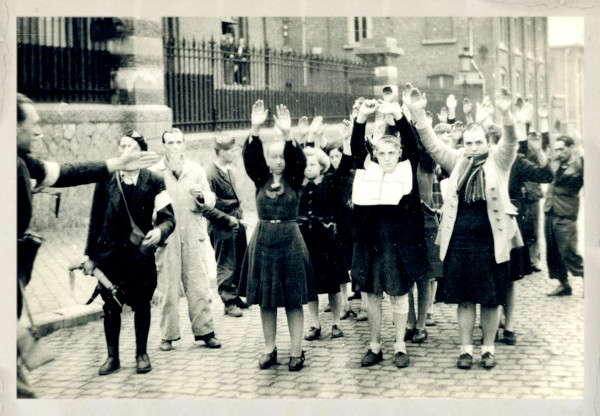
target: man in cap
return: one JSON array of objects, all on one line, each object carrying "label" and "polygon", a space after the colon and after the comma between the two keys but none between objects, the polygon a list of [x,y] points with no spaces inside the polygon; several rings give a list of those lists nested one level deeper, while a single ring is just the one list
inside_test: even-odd
[{"label": "man in cap", "polygon": [[196,341],[204,341],[209,348],[220,348],[222,343],[215,337],[211,301],[209,275],[206,256],[208,245],[207,225],[203,213],[204,209],[214,207],[215,197],[208,184],[205,171],[198,163],[184,159],[185,139],[181,130],[174,128],[164,132],[162,138],[166,156],[151,169],[163,174],[168,194],[172,197],[177,225],[166,245],[157,250],[157,264],[162,292],[160,325],[162,334],[161,351],[173,350],[172,342],[180,339],[179,312],[180,289],[182,282],[188,305],[188,312],[194,336]]},{"label": "man in cap", "polygon": [[240,318],[243,314],[240,308],[245,308],[249,306],[239,298],[237,288],[239,281],[239,273],[247,245],[245,226],[242,221],[242,211],[235,187],[231,166],[239,153],[234,138],[226,137],[216,137],[214,143],[217,159],[207,170],[207,174],[210,185],[217,198],[215,207],[205,211],[205,215],[210,221],[208,230],[215,253],[217,265],[217,272],[218,292],[225,306],[224,311],[225,315]]}]

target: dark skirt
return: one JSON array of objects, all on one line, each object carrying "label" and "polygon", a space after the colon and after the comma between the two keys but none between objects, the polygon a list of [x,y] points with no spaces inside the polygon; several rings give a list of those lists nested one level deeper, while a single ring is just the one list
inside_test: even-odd
[{"label": "dark skirt", "polygon": [[505,305],[510,271],[510,262],[496,263],[494,252],[494,245],[492,232],[488,217],[485,200],[468,205],[461,200],[452,236],[444,262],[444,303],[458,303],[467,302],[489,306]]},{"label": "dark skirt", "polygon": [[439,224],[435,215],[424,210],[423,212],[425,221],[425,239],[427,251],[427,256],[430,268],[428,272],[421,277],[426,280],[441,279],[443,275],[443,263],[440,259],[440,250],[439,246],[435,244],[435,242],[438,230]]},{"label": "dark skirt", "polygon": [[309,219],[301,222],[299,227],[309,252],[314,272],[314,279],[307,279],[307,285],[309,296],[309,300],[313,300],[317,294],[332,294],[340,292],[340,284],[344,283],[348,281],[348,272],[345,266],[343,255],[334,227],[327,228],[318,220]]},{"label": "dark skirt", "polygon": [[300,307],[309,301],[307,286],[307,280],[314,279],[310,257],[297,223],[293,221],[274,223],[260,220],[249,243],[243,262],[240,275],[239,295],[247,297],[247,302],[251,304],[257,304],[265,308],[275,308],[279,307],[292,308]]},{"label": "dark skirt", "polygon": [[511,249],[510,258],[510,272],[509,281],[512,282],[522,279],[523,277],[532,273],[531,264],[529,253],[529,250],[527,246]]}]

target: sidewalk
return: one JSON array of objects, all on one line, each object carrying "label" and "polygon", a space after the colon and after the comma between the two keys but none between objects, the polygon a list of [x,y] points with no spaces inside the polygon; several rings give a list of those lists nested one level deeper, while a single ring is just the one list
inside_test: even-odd
[{"label": "sidewalk", "polygon": [[[58,329],[82,325],[88,322],[99,319],[103,314],[102,309],[103,301],[99,295],[90,305],[85,305],[97,285],[97,281],[94,277],[84,275],[81,270],[74,271],[75,279],[72,292],[69,281],[69,266],[76,264],[83,259],[87,235],[87,229],[74,229],[66,231],[64,235],[48,234],[44,235],[45,240],[38,253],[34,267],[31,281],[25,292],[35,323],[38,327],[40,335],[46,335]],[[207,257],[210,262],[209,266],[211,286],[215,291],[216,297],[216,266],[214,262],[214,253],[211,248]],[[247,236],[251,236],[257,221],[256,213],[246,213],[245,218],[249,224]],[[28,327],[29,321],[24,311],[20,320]]]}]

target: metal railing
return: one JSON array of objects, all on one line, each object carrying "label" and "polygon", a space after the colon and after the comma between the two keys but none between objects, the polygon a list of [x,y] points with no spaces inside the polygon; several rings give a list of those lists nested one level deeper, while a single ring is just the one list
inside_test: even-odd
[{"label": "metal railing", "polygon": [[47,102],[81,102],[110,103],[115,92],[111,84],[111,71],[115,64],[115,59],[107,49],[106,41],[93,41],[91,35],[99,19],[89,18],[68,18],[64,17],[34,18],[17,18],[18,50],[18,91],[26,94],[36,101]]},{"label": "metal railing", "polygon": [[327,121],[338,121],[348,117],[355,98],[361,95],[373,95],[373,68],[360,63],[343,60],[275,51],[268,48],[236,48],[232,46],[219,44],[213,40],[201,42],[164,38],[165,78],[165,88],[168,106],[173,109],[173,125],[187,132],[208,131],[227,129],[245,128],[249,126],[252,106],[257,99],[263,99],[272,113],[276,104],[286,104],[294,120],[304,115],[311,117],[321,114]]}]

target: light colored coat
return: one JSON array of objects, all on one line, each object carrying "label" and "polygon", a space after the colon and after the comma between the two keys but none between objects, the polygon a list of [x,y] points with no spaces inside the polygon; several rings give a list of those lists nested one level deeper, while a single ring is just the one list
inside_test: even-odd
[{"label": "light colored coat", "polygon": [[[490,146],[488,158],[483,165],[486,185],[485,192],[488,216],[493,234],[495,259],[498,264],[509,261],[512,248],[523,246],[522,238],[516,222],[517,209],[511,204],[508,192],[509,177],[512,165],[516,157],[518,145],[513,125],[505,125],[503,135],[497,145]],[[440,245],[440,258],[444,261],[452,235],[457,214],[459,201],[457,185],[458,177],[458,169],[453,169],[460,165],[466,157],[464,149],[455,149],[447,145],[438,139],[431,126],[424,128],[417,128],[422,142],[430,155],[443,169],[450,173],[447,187],[443,197],[442,218],[438,232],[436,244]]]},{"label": "light colored coat", "polygon": [[161,325],[162,339],[169,340],[176,340],[180,338],[179,317],[179,301],[182,282],[188,305],[188,309],[193,335],[202,336],[214,331],[214,326],[211,308],[211,298],[207,252],[207,248],[210,244],[207,232],[207,222],[195,198],[188,192],[191,187],[199,184],[203,193],[205,206],[212,209],[215,205],[216,197],[210,188],[205,171],[198,163],[186,160],[178,180],[167,166],[164,159],[150,169],[163,174],[167,192],[171,198],[177,224],[174,231],[167,240],[165,246],[159,248],[156,253],[158,276],[158,287],[161,294]]}]

